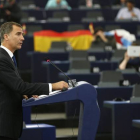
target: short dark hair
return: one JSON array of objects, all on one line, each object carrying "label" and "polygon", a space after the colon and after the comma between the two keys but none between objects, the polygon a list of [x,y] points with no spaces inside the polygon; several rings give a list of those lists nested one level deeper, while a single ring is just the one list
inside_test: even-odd
[{"label": "short dark hair", "polygon": [[126,4],[128,2],[134,5],[135,4],[135,0],[126,0]]},{"label": "short dark hair", "polygon": [[96,27],[94,33],[95,34],[99,31],[104,31],[104,29],[103,28],[99,26],[100,27]]},{"label": "short dark hair", "polygon": [[14,25],[21,28],[23,27],[19,24],[15,22],[7,22],[3,24],[2,24],[0,28],[0,34],[1,42],[3,42],[4,38],[4,34],[8,34],[12,32],[13,28],[13,24]]}]

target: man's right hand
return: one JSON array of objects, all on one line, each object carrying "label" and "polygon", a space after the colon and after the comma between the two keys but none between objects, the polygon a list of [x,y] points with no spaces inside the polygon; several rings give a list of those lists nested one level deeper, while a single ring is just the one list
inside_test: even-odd
[{"label": "man's right hand", "polygon": [[69,84],[63,81],[59,81],[61,82],[53,83],[52,86],[52,90],[61,90],[65,88],[68,89],[69,86],[67,85]]}]

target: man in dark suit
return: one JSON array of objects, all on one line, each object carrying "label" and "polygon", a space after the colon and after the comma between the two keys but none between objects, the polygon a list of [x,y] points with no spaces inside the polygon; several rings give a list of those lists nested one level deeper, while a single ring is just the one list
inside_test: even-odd
[{"label": "man in dark suit", "polygon": [[68,88],[68,84],[64,82],[63,81],[51,84],[43,83],[42,84],[36,83],[27,83],[22,80],[18,72],[16,64],[16,61],[13,54],[16,50],[20,49],[24,40],[22,28],[18,23],[12,22],[7,22],[2,25],[1,24],[0,33],[1,38],[0,55],[0,140],[16,140],[20,137],[22,130],[22,96],[25,95],[38,95],[45,94],[49,95],[49,93],[53,90],[61,90],[64,88]]}]

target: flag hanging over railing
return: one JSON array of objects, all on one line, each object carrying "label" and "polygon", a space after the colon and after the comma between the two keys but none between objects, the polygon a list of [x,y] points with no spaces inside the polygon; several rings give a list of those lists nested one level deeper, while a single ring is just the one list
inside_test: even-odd
[{"label": "flag hanging over railing", "polygon": [[74,50],[88,50],[90,48],[93,38],[93,37],[90,31],[88,30],[83,30],[71,31],[59,33],[51,30],[42,30],[44,31],[35,32],[34,35],[34,51],[44,52],[48,52],[51,46],[51,43],[57,41],[67,41],[71,46]]}]

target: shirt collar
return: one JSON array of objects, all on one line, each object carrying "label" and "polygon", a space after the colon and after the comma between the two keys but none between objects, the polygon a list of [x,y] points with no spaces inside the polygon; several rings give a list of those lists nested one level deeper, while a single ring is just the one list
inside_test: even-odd
[{"label": "shirt collar", "polygon": [[4,49],[9,55],[12,59],[13,56],[13,53],[8,49],[5,47],[1,45],[0,47]]}]

